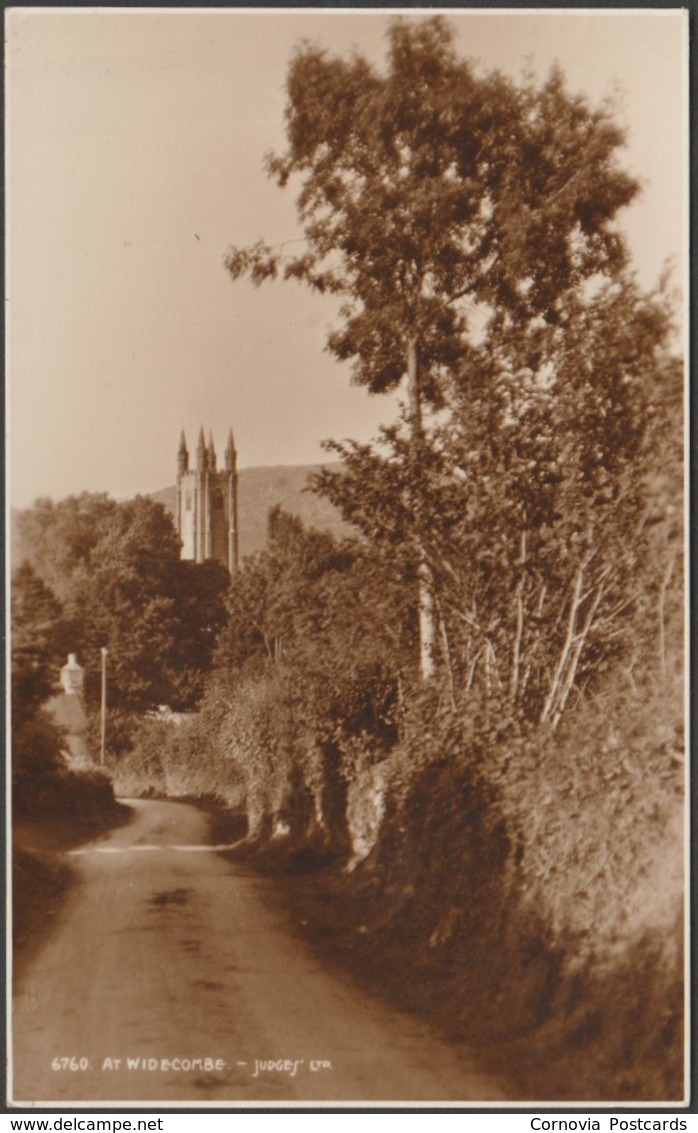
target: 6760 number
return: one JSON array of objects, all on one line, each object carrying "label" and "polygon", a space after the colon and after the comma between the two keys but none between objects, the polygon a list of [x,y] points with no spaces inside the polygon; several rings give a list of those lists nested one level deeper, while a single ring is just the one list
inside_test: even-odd
[{"label": "6760 number", "polygon": [[84,1071],[89,1069],[89,1059],[85,1057],[78,1058],[74,1057],[55,1057],[52,1062],[52,1069],[55,1071]]}]

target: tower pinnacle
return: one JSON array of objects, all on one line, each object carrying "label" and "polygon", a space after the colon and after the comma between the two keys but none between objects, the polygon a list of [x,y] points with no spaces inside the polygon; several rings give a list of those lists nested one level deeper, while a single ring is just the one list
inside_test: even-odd
[{"label": "tower pinnacle", "polygon": [[229,434],[225,453],[226,463],[226,470],[235,470],[237,453],[236,452],[232,428],[229,431]]},{"label": "tower pinnacle", "polygon": [[178,471],[180,475],[185,474],[188,470],[188,464],[189,458],[184,431],[182,428],[178,453]]},{"label": "tower pinnacle", "polygon": [[201,427],[197,447],[197,470],[201,472],[207,470],[208,456],[204,438],[203,427]]}]

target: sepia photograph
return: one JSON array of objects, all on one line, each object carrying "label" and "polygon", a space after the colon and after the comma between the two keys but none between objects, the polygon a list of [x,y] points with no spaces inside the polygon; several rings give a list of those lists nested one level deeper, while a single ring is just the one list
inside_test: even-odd
[{"label": "sepia photograph", "polygon": [[498,1108],[567,1106],[686,1107],[689,1093],[686,517],[688,242],[688,12],[683,9],[16,7],[5,10],[6,273],[7,883],[7,1105],[10,1109]]}]

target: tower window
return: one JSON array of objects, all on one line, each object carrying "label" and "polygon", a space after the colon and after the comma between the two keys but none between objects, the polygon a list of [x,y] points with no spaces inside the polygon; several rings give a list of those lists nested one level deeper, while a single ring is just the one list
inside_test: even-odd
[{"label": "tower window", "polygon": [[185,495],[185,511],[191,511],[192,503],[192,498],[191,493],[187,492]]},{"label": "tower window", "polygon": [[223,506],[223,501],[222,496],[220,492],[214,492],[213,499],[214,509],[221,510]]}]

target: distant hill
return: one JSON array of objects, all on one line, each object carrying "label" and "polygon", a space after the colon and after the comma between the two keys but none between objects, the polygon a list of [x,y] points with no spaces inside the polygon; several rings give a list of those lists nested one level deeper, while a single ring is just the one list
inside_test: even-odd
[{"label": "distant hill", "polygon": [[[320,470],[322,465],[258,467],[240,470],[238,476],[238,501],[239,549],[241,557],[263,549],[266,543],[267,518],[270,510],[278,505],[288,512],[301,518],[307,526],[328,531],[340,537],[356,533],[343,520],[334,506],[308,488],[309,475]],[[150,494],[152,499],[163,504],[171,514],[175,514],[175,487],[171,486]]]},{"label": "distant hill", "polygon": [[[330,532],[338,537],[356,534],[355,529],[343,521],[338,512],[327,500],[308,489],[309,476],[323,467],[340,468],[337,463],[328,465],[277,466],[242,469],[239,473],[239,547],[241,558],[262,549],[266,543],[267,518],[270,510],[277,505],[302,519],[307,526]],[[15,519],[19,509],[12,508],[10,518],[11,558],[12,569],[22,561],[24,554]],[[171,486],[149,494],[152,499],[163,504],[173,517],[175,512],[175,487]]]}]

